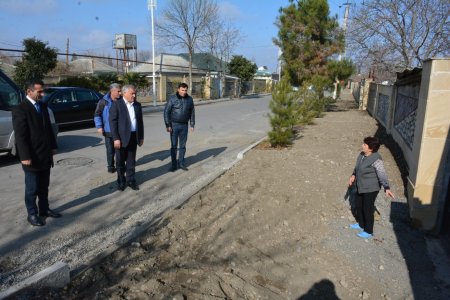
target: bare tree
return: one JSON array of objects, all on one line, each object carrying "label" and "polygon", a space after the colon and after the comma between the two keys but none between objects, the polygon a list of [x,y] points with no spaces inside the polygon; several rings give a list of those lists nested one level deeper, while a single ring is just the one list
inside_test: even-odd
[{"label": "bare tree", "polygon": [[215,0],[169,0],[166,7],[162,13],[162,20],[156,24],[158,34],[165,42],[169,46],[182,46],[188,50],[189,60],[189,91],[191,94],[192,88],[192,60],[195,49],[199,46],[199,42],[205,35],[208,27],[212,22],[218,18],[218,7]]},{"label": "bare tree", "polygon": [[381,68],[386,70],[395,67],[407,68],[421,66],[424,60],[431,57],[449,55],[450,51],[449,37],[450,29],[450,2],[446,0],[366,0],[353,15],[347,35],[350,50],[355,53],[372,61]]},{"label": "bare tree", "polygon": [[152,58],[152,54],[150,50],[141,50],[139,51],[138,51],[137,55],[138,61],[146,61],[151,59]]},{"label": "bare tree", "polygon": [[226,65],[230,60],[234,50],[242,37],[239,30],[232,26],[230,22],[226,22],[220,19],[216,19],[207,26],[206,33],[202,39],[200,44],[202,48],[207,50],[211,54],[220,59],[221,63],[221,68],[223,72]]}]

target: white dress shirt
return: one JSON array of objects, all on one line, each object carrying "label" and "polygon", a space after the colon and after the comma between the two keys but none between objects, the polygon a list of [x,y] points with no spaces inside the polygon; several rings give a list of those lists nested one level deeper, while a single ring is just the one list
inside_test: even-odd
[{"label": "white dress shirt", "polygon": [[37,102],[36,101],[32,99],[27,95],[26,97],[33,105],[34,106]]},{"label": "white dress shirt", "polygon": [[133,102],[128,102],[125,98],[123,99],[127,107],[130,118],[131,124],[131,131],[134,132],[136,131],[136,119],[134,107]]}]

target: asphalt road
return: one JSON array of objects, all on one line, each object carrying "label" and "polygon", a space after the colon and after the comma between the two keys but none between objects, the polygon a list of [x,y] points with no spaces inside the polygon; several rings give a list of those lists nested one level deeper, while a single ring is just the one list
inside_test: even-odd
[{"label": "asphalt road", "polygon": [[0,157],[0,204],[2,208],[0,214],[0,291],[60,260],[69,264],[72,270],[80,270],[87,265],[96,257],[100,257],[149,226],[167,209],[178,206],[197,190],[210,182],[233,164],[238,153],[264,136],[269,129],[267,115],[270,96],[252,98],[196,106],[196,127],[194,133],[189,134],[187,146],[186,160],[189,171],[167,172],[170,166],[169,137],[163,122],[162,112],[144,113],[145,135],[144,145],[138,149],[136,175],[140,190],[136,192],[128,188],[124,192],[117,191],[115,185],[116,175],[107,173],[103,139],[94,128],[75,129],[61,132],[58,137],[59,150],[55,158],[56,166],[52,169],[49,198],[51,208],[64,215],[59,219],[47,219],[46,226],[39,228],[27,224],[24,202],[24,173],[16,160]]}]

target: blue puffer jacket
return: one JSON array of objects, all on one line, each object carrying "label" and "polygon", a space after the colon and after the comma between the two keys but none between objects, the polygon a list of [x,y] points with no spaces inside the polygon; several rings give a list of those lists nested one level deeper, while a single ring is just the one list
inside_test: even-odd
[{"label": "blue puffer jacket", "polygon": [[110,133],[111,131],[109,121],[109,111],[111,107],[113,101],[110,96],[110,93],[107,93],[98,103],[95,112],[94,116],[94,120],[96,128],[103,128],[105,133]]}]

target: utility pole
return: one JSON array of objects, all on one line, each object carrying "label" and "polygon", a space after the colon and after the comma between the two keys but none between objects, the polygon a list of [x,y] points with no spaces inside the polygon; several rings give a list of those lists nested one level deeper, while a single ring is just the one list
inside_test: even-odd
[{"label": "utility pole", "polygon": [[66,66],[70,65],[69,64],[69,38],[67,38],[66,51]]},{"label": "utility pole", "polygon": [[[346,6],[345,9],[343,24],[344,37],[346,36],[347,24],[348,22],[349,10],[351,3],[347,2],[343,4],[341,4]],[[339,61],[341,61],[343,56],[344,59],[345,57],[345,44],[344,46],[344,50],[343,54],[339,55]]]},{"label": "utility pole", "polygon": [[147,0],[148,4],[148,9],[150,10],[151,14],[151,21],[152,41],[152,90],[153,106],[156,106],[156,92],[155,73],[155,50],[154,43],[155,45],[154,32],[154,16],[153,11],[155,7],[156,10],[156,0]]},{"label": "utility pole", "polygon": [[279,76],[279,82],[281,82],[282,65],[282,51],[280,47],[278,49],[278,64],[277,68],[278,70],[277,69]]}]

